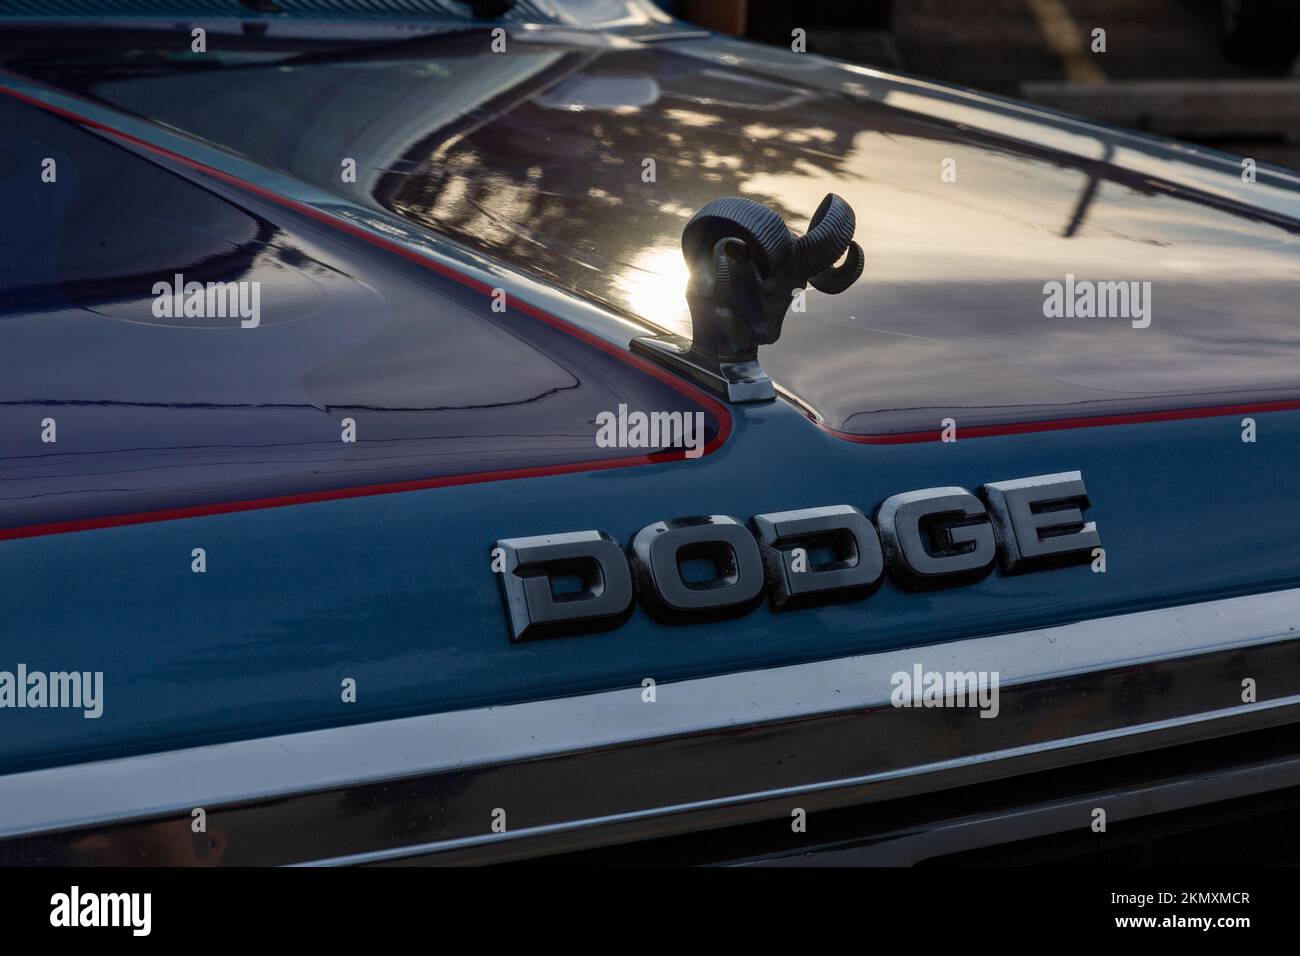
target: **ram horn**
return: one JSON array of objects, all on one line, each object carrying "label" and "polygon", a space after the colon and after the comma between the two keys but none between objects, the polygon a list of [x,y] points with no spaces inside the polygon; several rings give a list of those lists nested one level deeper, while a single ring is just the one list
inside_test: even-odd
[{"label": "ram horn", "polygon": [[[808,232],[793,243],[794,264],[799,275],[806,278],[814,288],[827,293],[835,294],[845,291],[861,276],[865,263],[864,251],[853,240],[856,223],[854,211],[842,198],[834,194],[827,194],[812,217]],[[845,261],[837,267],[836,263],[847,253]]]}]

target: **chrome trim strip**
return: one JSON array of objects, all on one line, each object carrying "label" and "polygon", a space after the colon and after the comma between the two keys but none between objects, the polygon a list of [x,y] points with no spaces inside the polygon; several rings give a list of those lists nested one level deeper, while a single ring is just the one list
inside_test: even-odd
[{"label": "chrome trim strip", "polygon": [[1091,822],[1091,810],[1103,806],[1110,824],[1242,798],[1300,786],[1300,756],[1279,760],[1258,762],[1158,779],[1152,782],[1094,790],[1063,798],[946,819],[921,827],[909,826],[890,832],[874,834],[864,841],[845,840],[844,845],[820,847],[810,854],[799,850],[783,850],[732,862],[739,865],[770,866],[911,866],[923,861],[1009,843],[1066,833],[1081,828],[1081,821]]},{"label": "chrome trim strip", "polygon": [[[479,864],[510,861],[547,853],[551,854],[788,816],[790,807],[801,807],[809,813],[963,786],[1012,775],[1058,768],[1071,764],[1256,729],[1300,720],[1300,694],[1259,705],[1253,710],[1233,708],[1189,719],[1179,718],[1142,726],[1113,736],[1093,735],[1056,741],[1040,747],[1016,748],[937,763],[795,787],[745,793],[718,799],[628,812],[495,834],[486,834],[344,855],[297,864],[305,866],[370,865],[436,857],[442,862]],[[691,821],[677,826],[663,826],[663,818],[672,816]],[[593,830],[600,834],[595,839],[582,834]],[[1207,731],[1201,735],[1185,733],[1190,729]]]},{"label": "chrome trim strip", "polygon": [[[654,704],[643,703],[641,686],[560,699],[399,719],[0,776],[0,837],[17,862],[59,858],[87,827],[124,848],[146,831],[188,829],[190,809],[204,806],[211,826],[248,836],[229,862],[374,862],[411,855],[472,850],[498,858],[547,851],[786,814],[792,797],[809,810],[930,790],[1300,719],[1300,588],[930,646],[661,684]],[[890,705],[891,675],[918,663],[928,670],[1000,671],[1001,715],[992,721],[961,709],[900,710]],[[498,806],[509,808],[509,831],[492,834],[489,815]],[[1240,682],[1247,676],[1258,681],[1259,703],[1240,703]],[[401,817],[374,828],[385,813]]]}]

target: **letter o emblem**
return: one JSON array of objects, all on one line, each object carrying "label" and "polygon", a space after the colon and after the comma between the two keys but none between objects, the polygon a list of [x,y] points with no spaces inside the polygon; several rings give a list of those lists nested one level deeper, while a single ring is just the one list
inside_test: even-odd
[{"label": "letter o emblem", "polygon": [[[746,527],[730,516],[714,515],[672,519],[648,525],[636,534],[632,543],[632,566],[643,605],[651,616],[662,622],[677,622],[715,620],[743,615],[753,609],[761,600],[765,584],[763,564],[757,542]],[[687,580],[682,566],[690,562],[705,566],[711,561],[713,574],[703,580]]]}]

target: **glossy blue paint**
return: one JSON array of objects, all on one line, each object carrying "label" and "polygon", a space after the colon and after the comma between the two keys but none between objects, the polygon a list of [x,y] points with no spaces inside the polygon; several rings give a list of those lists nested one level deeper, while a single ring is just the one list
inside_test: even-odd
[{"label": "glossy blue paint", "polygon": [[[783,402],[736,409],[735,432],[720,450],[700,461],[438,489],[4,542],[0,557],[0,606],[5,609],[1,667],[23,661],[33,669],[104,670],[105,714],[95,721],[69,711],[7,711],[0,762],[4,770],[395,716],[627,686],[632,707],[645,676],[660,681],[1038,626],[1109,613],[1290,586],[1300,582],[1299,478],[1293,466],[1300,414],[1258,415],[1259,442],[1243,444],[1236,417],[883,447],[837,441]],[[743,619],[675,628],[653,623],[638,606],[624,628],[605,634],[511,645],[498,586],[489,566],[489,547],[498,537],[600,527],[626,543],[640,527],[658,519],[696,513],[728,513],[743,519],[762,511],[848,502],[870,513],[893,492],[943,484],[962,485],[1081,468],[1109,562],[1105,575],[1081,567],[1008,577],[996,573],[978,584],[934,594],[908,594],[889,581],[865,602],[774,615],[765,605]],[[348,676],[358,681],[357,703],[340,703],[340,682]],[[208,572],[190,572],[192,547],[207,549]]]},{"label": "glossy blue paint", "polygon": [[[593,440],[597,415],[620,407],[703,415],[700,446],[719,437],[725,425],[712,401],[664,373],[510,307],[507,298],[494,310],[491,290],[471,286],[246,191],[223,198],[194,169],[170,169],[65,118],[0,94],[0,160],[10,172],[0,180],[0,323],[7,366],[0,380],[0,540],[31,526],[120,519],[133,513],[218,506],[307,494],[320,497],[394,483],[446,481],[484,472],[568,467],[609,460],[642,460],[664,448],[603,448]],[[234,311],[207,317],[184,315],[167,288],[215,282],[257,288],[260,310],[248,328]],[[62,178],[47,185],[36,174],[45,155],[58,156]],[[40,422],[55,420],[59,441],[45,442]],[[350,420],[354,441],[340,440]]]},{"label": "glossy blue paint", "polygon": [[[21,59],[18,71],[109,108],[161,123],[360,208],[388,214],[553,283],[684,334],[689,329],[679,237],[687,215],[718,196],[742,195],[779,211],[798,232],[825,193],[841,194],[858,213],[857,237],[868,257],[864,279],[839,297],[811,294],[763,357],[769,373],[835,429],[870,436],[909,434],[952,414],[968,427],[1300,399],[1300,349],[1294,295],[1300,246],[1300,176],[1261,166],[1254,182],[1244,183],[1239,159],[937,84],[718,37],[639,45],[542,27],[514,35],[504,64],[483,28],[404,41],[399,52],[311,47],[289,36],[262,39],[256,64],[235,49],[213,48],[213,68],[196,69],[166,29],[96,38],[92,58],[70,37],[58,57]],[[1045,284],[1122,283],[1131,315],[1084,318],[1044,315]],[[341,182],[338,156],[357,158],[357,182]],[[119,52],[127,43],[152,54],[144,66]],[[657,161],[655,183],[641,182],[642,157]],[[949,158],[956,180],[940,175]]]},{"label": "glossy blue paint", "polygon": [[[0,717],[0,771],[623,686],[636,707],[643,678],[665,681],[1052,624],[1300,584],[1300,475],[1295,467],[1300,412],[1258,413],[1258,442],[1242,443],[1240,416],[893,445],[840,441],[787,402],[733,408],[733,433],[714,454],[692,461],[438,488],[0,542],[0,669],[104,671],[104,716],[88,721],[77,711],[6,710]],[[682,210],[733,190],[803,210],[800,191],[846,193],[869,218],[868,272],[847,320],[817,300],[765,357],[777,378],[835,426],[901,406],[937,432],[941,409],[981,404],[985,383],[1015,384],[1005,369],[983,366],[966,396],[929,402],[930,390],[963,382],[924,355],[887,362],[892,382],[863,371],[886,332],[855,333],[856,314],[887,324],[934,293],[949,298],[931,318],[961,318],[984,302],[983,329],[997,335],[1010,302],[990,299],[1019,280],[1018,308],[1036,305],[1032,286],[1069,268],[1082,242],[1105,264],[1156,256],[1178,239],[1229,273],[1233,262],[1206,252],[1229,244],[1267,274],[1235,292],[1267,333],[1267,368],[1288,361],[1273,345],[1289,336],[1296,192],[1290,178],[1267,173],[1248,192],[1232,181],[1230,160],[1202,156],[952,90],[721,40],[632,49],[612,42],[596,59],[622,73],[650,76],[671,94],[618,136],[653,128],[677,172],[661,181],[672,202],[612,205],[580,162],[600,152],[594,127],[615,128],[599,111],[568,111],[562,95],[590,95],[590,87],[550,87],[554,71],[589,51],[560,37],[532,45],[522,76],[482,88],[472,117],[450,96],[452,116],[410,115],[440,71],[386,66],[393,128],[378,129],[367,194],[333,201],[353,221],[386,211],[429,236],[459,239],[462,257],[526,271],[559,287],[671,325],[683,310],[679,294],[661,276],[676,259]],[[513,646],[488,551],[497,538],[599,528],[626,544],[645,524],[703,512],[735,515],[848,503],[870,514],[890,494],[932,486],[965,485],[1071,470],[1082,471],[1108,561],[1105,575],[1081,567],[1002,577],[938,593],[910,594],[889,581],[865,601],[776,615],[765,605],[739,620],[689,626],[656,625],[639,607],[620,630]],[[252,109],[246,100],[208,111],[195,89],[237,91],[221,70],[118,83],[30,59],[29,74],[117,108],[188,124]],[[1015,190],[993,185],[981,221],[948,236],[944,254],[925,259],[948,219],[939,184],[897,160],[905,148],[995,165]],[[1214,275],[1161,301],[1161,333],[1225,332],[1238,376],[1217,386],[1234,401],[1258,371],[1251,348],[1202,294]],[[287,101],[265,92],[254,98],[262,116],[237,162],[336,189],[333,152],[323,168],[302,168],[252,148],[269,141],[293,154],[301,137],[276,111]],[[836,150],[787,136],[757,182],[742,122],[773,121],[779,112],[790,135],[824,118]],[[1034,325],[1021,314],[1029,364],[1056,376],[1077,330]],[[484,198],[519,197],[536,165],[546,177],[514,224],[479,220]],[[1086,341],[1107,350],[1082,371],[1104,379],[1134,345],[1122,324]],[[451,163],[419,167],[445,140],[479,147],[462,184],[442,181]],[[1101,173],[1101,222],[1068,219],[1088,171]],[[271,86],[319,77],[309,62],[241,72]],[[1143,211],[1168,203],[1180,208],[1178,235],[1144,235]],[[895,249],[898,232],[923,187],[931,231]],[[357,245],[293,222],[344,269]],[[704,101],[702,76],[737,67],[726,104]],[[444,59],[428,51],[423,64],[475,72],[464,36]],[[1041,419],[1060,411],[1028,389],[1005,400]],[[737,169],[697,176],[703,159],[749,155]],[[370,95],[342,56],[344,77],[330,95]],[[626,174],[625,156],[602,152],[601,184]],[[1219,338],[1197,365],[1207,375],[1224,363]],[[379,275],[399,268],[366,248],[366,267]],[[555,361],[556,340],[530,339],[539,360]],[[535,98],[512,112],[500,99],[521,90]],[[191,549],[206,549],[207,572],[191,573]],[[357,680],[357,703],[340,702],[345,677]],[[1142,192],[1154,169],[1166,177],[1158,194]],[[1037,263],[1025,274],[1002,242]],[[119,49],[143,42],[139,33],[110,38]],[[787,103],[788,75],[799,76],[798,98]],[[271,203],[244,198],[270,220]],[[1290,387],[1271,371],[1258,384]],[[464,289],[446,300],[468,310]],[[1117,150],[1105,163],[1086,151]],[[494,122],[462,135],[489,112]],[[1027,204],[1013,216],[999,202]]]}]

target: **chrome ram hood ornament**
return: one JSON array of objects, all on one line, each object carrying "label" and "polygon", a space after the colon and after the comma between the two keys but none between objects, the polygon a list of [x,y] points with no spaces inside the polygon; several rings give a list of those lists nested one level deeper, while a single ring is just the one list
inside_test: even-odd
[{"label": "chrome ram hood ornament", "polygon": [[691,274],[686,293],[694,330],[691,341],[675,335],[636,338],[631,344],[633,351],[685,375],[734,402],[764,401],[776,397],[772,382],[758,361],[758,347],[778,340],[789,305],[810,284],[819,291],[835,295],[846,290],[862,275],[865,256],[853,237],[857,217],[846,201],[834,194],[827,194],[813,215],[807,234],[796,238],[776,211],[740,196],[712,200],[693,216],[682,232],[682,251]]}]

